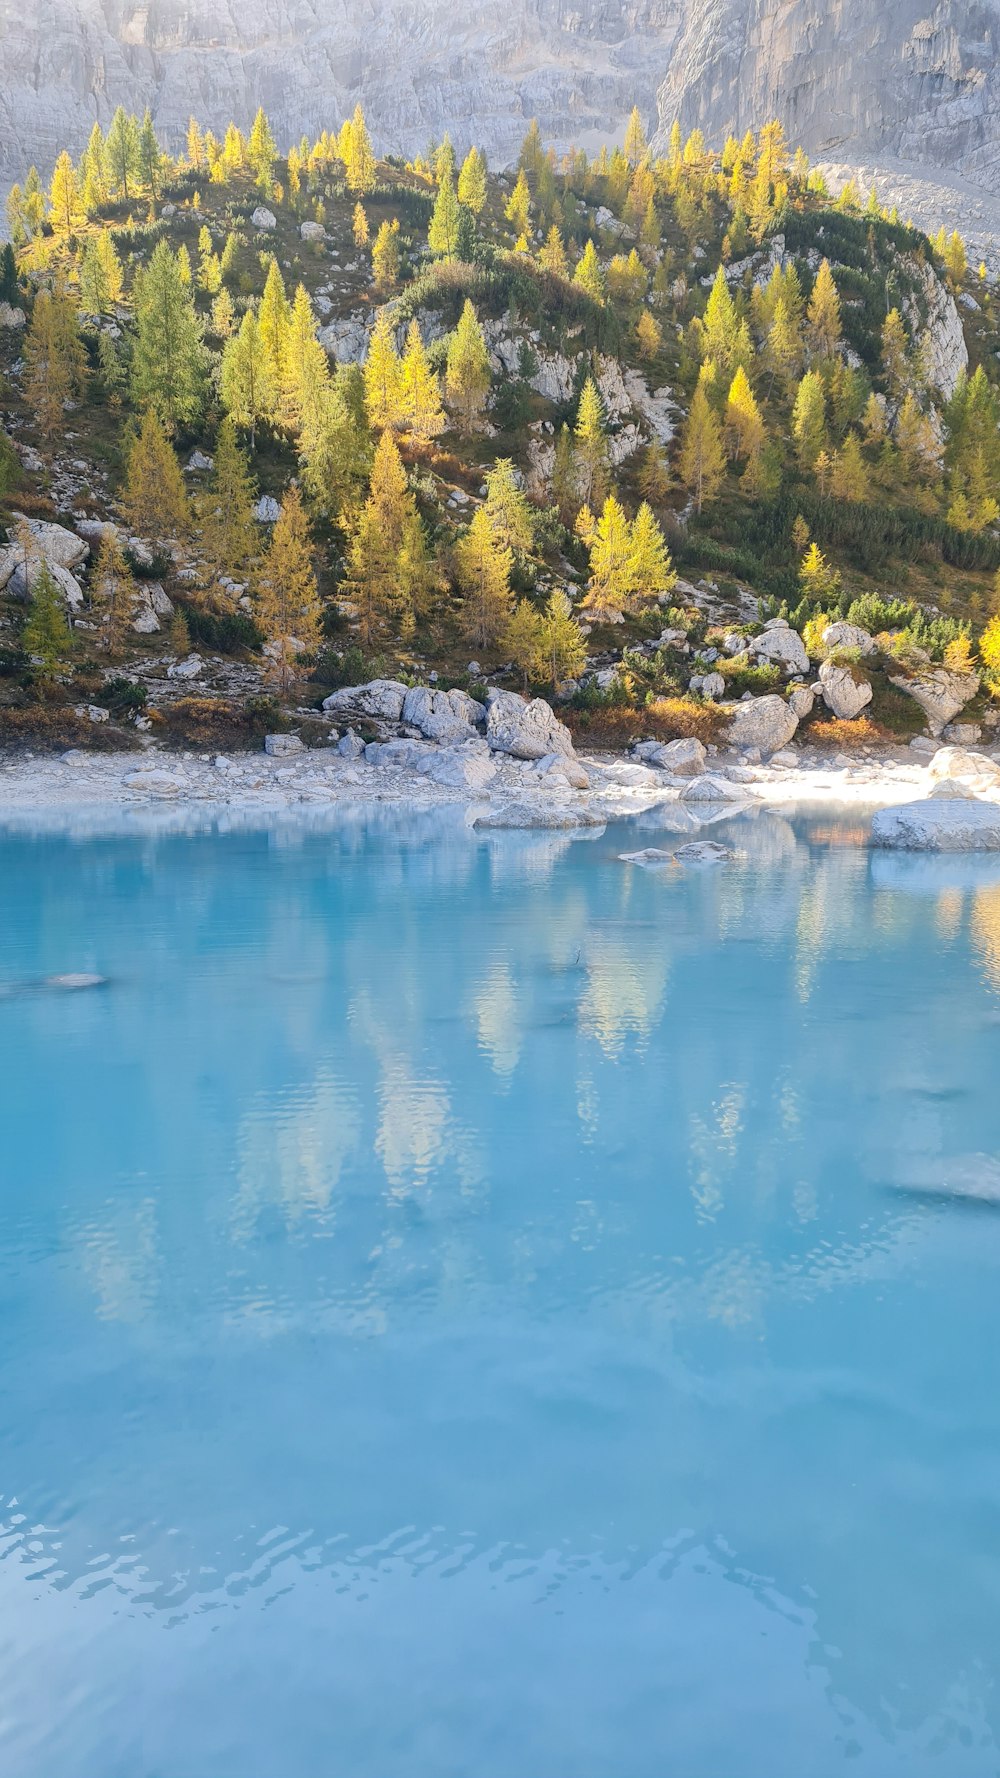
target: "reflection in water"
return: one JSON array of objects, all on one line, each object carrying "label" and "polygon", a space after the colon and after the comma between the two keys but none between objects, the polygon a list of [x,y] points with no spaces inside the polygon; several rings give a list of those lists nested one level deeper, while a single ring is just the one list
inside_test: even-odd
[{"label": "reflection in water", "polygon": [[[0,1643],[6,1675],[0,1766],[14,1776],[279,1773],[616,1775],[755,1778],[837,1770],[973,1778],[997,1768],[995,1486],[1000,1410],[993,1363],[999,1225],[891,1188],[995,1152],[999,890],[966,862],[871,860],[851,827],[766,816],[720,823],[739,860],[718,873],[630,871],[616,860],[633,836],[489,835],[377,819],[203,834],[170,823],[79,843],[14,835],[0,854],[1,976],[13,982],[84,971],[110,976],[100,995],[25,996],[0,1003],[8,1171],[0,1211],[5,1266],[0,1386]],[[686,839],[645,818],[646,844]]]}]

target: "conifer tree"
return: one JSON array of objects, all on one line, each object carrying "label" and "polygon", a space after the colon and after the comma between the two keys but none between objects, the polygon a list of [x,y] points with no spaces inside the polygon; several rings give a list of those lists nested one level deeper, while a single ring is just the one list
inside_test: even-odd
[{"label": "conifer tree", "polygon": [[964,242],[957,231],[953,231],[942,254],[949,279],[954,288],[959,288],[967,273],[967,260]]},{"label": "conifer tree", "polygon": [[662,504],[670,490],[671,480],[669,468],[661,444],[655,439],[650,442],[643,455],[638,478],[639,489],[644,500],[654,506]]},{"label": "conifer tree", "polygon": [[586,649],[580,629],[573,617],[569,598],[561,588],[555,588],[550,595],[542,620],[539,640],[540,648],[553,689],[566,679],[575,678],[586,664]]},{"label": "conifer tree", "polygon": [[206,508],[202,534],[203,549],[216,573],[231,576],[245,574],[258,549],[258,535],[253,516],[256,487],[245,455],[239,448],[233,419],[228,415],[221,423],[216,441],[212,479],[206,499]]},{"label": "conifer tree", "polygon": [[841,321],[839,297],[828,260],[824,259],[819,266],[807,310],[810,342],[816,355],[821,358],[828,358],[835,355],[841,343]]},{"label": "conifer tree", "polygon": [[251,453],[255,448],[257,427],[271,418],[276,411],[278,392],[272,373],[270,356],[265,347],[257,316],[253,309],[248,309],[244,316],[238,332],[229,339],[223,353],[220,376],[220,390],[224,407],[236,424],[249,433]]},{"label": "conifer tree", "polygon": [[638,107],[633,107],[626,129],[624,144],[624,152],[630,166],[637,167],[642,160],[647,150],[646,135]]},{"label": "conifer tree", "polygon": [[533,118],[523,139],[519,156],[519,169],[525,172],[531,180],[536,181],[541,173],[545,161],[544,147],[537,118]]},{"label": "conifer tree", "polygon": [[557,225],[553,223],[549,230],[544,244],[539,255],[539,262],[543,270],[557,277],[566,278],[568,274],[568,265],[566,253],[561,234]]},{"label": "conifer tree", "polygon": [[145,272],[136,281],[134,296],[136,332],[132,361],[132,396],[137,407],[152,406],[169,432],[195,422],[201,414],[205,395],[205,358],[201,325],[177,260],[165,240],[159,240]]},{"label": "conifer tree", "polygon": [[95,121],[88,139],[88,144],[81,161],[79,174],[84,210],[90,216],[107,198],[107,173],[105,139],[100,124]]},{"label": "conifer tree", "polygon": [[83,254],[80,272],[80,298],[84,313],[91,315],[105,315],[111,313],[123,299],[124,279],[123,269],[110,232],[103,229],[89,236]]},{"label": "conifer tree", "polygon": [[139,178],[153,201],[159,196],[160,176],[162,155],[155,132],[150,111],[147,106],[137,133],[137,169]]},{"label": "conifer tree", "polygon": [[511,459],[498,459],[486,474],[485,483],[486,490],[485,509],[493,529],[499,540],[516,554],[524,555],[530,551],[533,543],[533,529],[530,508],[517,480]]},{"label": "conifer tree", "polygon": [[36,298],[25,342],[24,356],[26,371],[25,391],[43,437],[50,444],[63,428],[65,404],[81,394],[86,376],[86,358],[79,334],[75,307],[65,294],[41,290]]},{"label": "conifer tree", "polygon": [[376,293],[384,294],[395,286],[399,275],[399,248],[398,244],[399,228],[398,219],[391,223],[384,219],[380,226],[372,250],[372,267]]},{"label": "conifer tree", "polygon": [[544,618],[527,599],[521,599],[514,607],[502,639],[503,645],[521,672],[524,690],[528,689],[529,681],[540,679],[545,669],[544,638]]},{"label": "conifer tree", "polygon": [[531,196],[526,176],[523,169],[519,173],[511,195],[505,207],[504,213],[516,236],[526,235],[530,226]]},{"label": "conifer tree", "polygon": [[49,192],[49,212],[53,230],[57,235],[66,236],[72,234],[82,221],[84,212],[76,170],[68,152],[64,149],[56,160]]},{"label": "conifer tree", "polygon": [[373,190],[376,182],[376,162],[360,102],[355,109],[344,146],[344,158],[348,188],[355,194],[363,195]]},{"label": "conifer tree", "polygon": [[371,473],[369,495],[356,524],[348,552],[350,583],[358,609],[362,641],[367,647],[378,634],[387,632],[404,638],[413,630],[415,604],[430,582],[430,565],[423,531],[413,495],[408,491],[405,471],[391,433],[386,430],[378,444]]},{"label": "conifer tree", "polygon": [[656,359],[662,346],[662,328],[648,309],[643,309],[636,326],[636,338],[641,356],[648,362]]},{"label": "conifer tree", "polygon": [[280,390],[285,379],[290,310],[278,261],[272,256],[269,266],[259,310],[258,321],[260,336],[272,385],[275,391]]},{"label": "conifer tree", "polygon": [[484,338],[471,301],[466,299],[458,325],[449,340],[446,370],[446,388],[448,400],[457,412],[462,430],[471,433],[484,409],[490,388],[490,364]]},{"label": "conifer tree", "polygon": [[206,164],[206,156],[204,136],[197,119],[193,115],[189,117],[186,138],[186,153],[188,164],[194,171],[199,172],[203,170]]},{"label": "conifer tree", "polygon": [[247,158],[255,176],[256,183],[263,194],[268,197],[272,192],[274,163],[277,157],[277,149],[269,121],[261,107],[257,111],[247,144]]},{"label": "conifer tree", "polygon": [[624,511],[613,494],[608,494],[602,512],[587,540],[590,557],[590,573],[583,609],[587,616],[597,623],[618,623],[631,602],[635,586],[634,560],[630,527]]},{"label": "conifer tree", "polygon": [[863,503],[867,497],[869,472],[864,462],[857,433],[852,430],[847,433],[840,448],[834,455],[831,474],[831,491],[835,498],[856,503]]},{"label": "conifer tree", "polygon": [[105,144],[105,160],[109,184],[112,190],[128,201],[139,181],[139,138],[135,119],[126,113],[120,104],[113,116]]},{"label": "conifer tree", "polygon": [[704,506],[716,498],[724,478],[725,458],[719,423],[709,401],[705,379],[703,375],[699,380],[683,430],[679,468],[682,481],[693,497],[696,511],[700,514]]},{"label": "conifer tree", "polygon": [[400,376],[400,404],[403,423],[412,436],[421,443],[427,442],[445,430],[447,422],[442,403],[438,379],[430,367],[418,323],[414,318],[409,325]]},{"label": "conifer tree", "polygon": [[269,548],[256,582],[255,616],[266,641],[269,673],[286,695],[295,679],[298,653],[314,651],[320,643],[322,611],[313,564],[308,522],[297,486],[292,485],[285,494]]},{"label": "conifer tree", "polygon": [[370,237],[368,218],[363,206],[359,200],[354,207],[352,222],[352,233],[355,245],[359,249],[368,245]]},{"label": "conifer tree", "polygon": [[322,513],[338,521],[355,504],[357,492],[368,479],[372,461],[371,438],[366,419],[363,376],[358,365],[339,366],[335,377],[327,386],[319,403],[306,414],[299,442],[299,454],[304,486],[316,507]]},{"label": "conifer tree", "polygon": [[574,452],[576,489],[580,500],[590,507],[596,507],[603,499],[607,490],[608,468],[608,448],[602,403],[593,376],[588,376],[581,391],[574,434]]},{"label": "conifer tree", "polygon": [[463,603],[463,619],[465,634],[475,645],[485,648],[495,643],[505,633],[511,614],[510,575],[513,563],[513,553],[493,528],[487,508],[481,505],[476,510],[467,533],[455,546],[455,560],[458,585]]},{"label": "conifer tree", "polygon": [[113,659],[121,653],[135,606],[135,582],[125,556],[117,527],[109,524],[104,527],[90,582],[90,599],[98,614],[101,626],[98,646]]},{"label": "conifer tree", "polygon": [[560,516],[564,524],[571,524],[580,504],[580,491],[574,440],[565,422],[556,437],[551,483],[552,495]]},{"label": "conifer tree", "polygon": [[449,259],[454,256],[456,246],[459,221],[459,207],[450,175],[446,174],[439,187],[428,233],[428,245],[434,254]]},{"label": "conifer tree", "polygon": [[150,407],[143,416],[140,431],[132,443],[128,456],[126,480],[122,503],[130,530],[150,540],[170,540],[189,527],[190,515],[180,467],[166,432],[154,409]]},{"label": "conifer tree", "polygon": [[215,297],[211,310],[210,331],[218,338],[224,341],[228,340],[233,332],[235,324],[235,313],[232,299],[227,288],[223,286]]},{"label": "conifer tree", "polygon": [[365,401],[369,425],[377,432],[398,426],[402,418],[402,368],[396,348],[391,321],[386,309],[378,313],[369,344],[364,369]]},{"label": "conifer tree", "polygon": [[53,679],[67,662],[72,650],[72,636],[66,617],[60,590],[46,561],[42,560],[32,579],[32,588],[28,613],[21,635],[21,645],[32,661],[35,677],[45,681]]},{"label": "conifer tree", "polygon": [[726,441],[730,458],[741,458],[748,462],[759,458],[764,442],[764,425],[757,402],[743,365],[737,367],[728,392],[725,417]]},{"label": "conifer tree", "polygon": [[574,271],[573,282],[579,286],[597,303],[604,303],[604,280],[597,254],[593,241],[589,238]]},{"label": "conifer tree", "polygon": [[799,384],[792,415],[792,429],[800,462],[805,469],[812,469],[827,444],[826,417],[826,393],[822,377],[817,371],[808,371]]},{"label": "conifer tree", "polygon": [[630,536],[633,580],[631,602],[633,606],[646,604],[663,597],[673,589],[678,581],[662,531],[648,503],[643,501],[631,525]]},{"label": "conifer tree", "polygon": [[291,308],[285,338],[281,403],[283,418],[294,426],[301,428],[308,414],[322,399],[329,381],[329,366],[326,352],[318,339],[316,321],[309,296],[304,286],[299,283]]},{"label": "conifer tree", "polygon": [[463,163],[458,180],[457,194],[459,202],[470,210],[476,218],[481,214],[486,202],[487,195],[486,166],[485,160],[476,147],[471,147]]},{"label": "conifer tree", "polygon": [[882,328],[881,341],[881,367],[889,389],[892,394],[900,393],[904,387],[908,371],[908,342],[905,328],[899,309],[894,306],[888,313]]}]

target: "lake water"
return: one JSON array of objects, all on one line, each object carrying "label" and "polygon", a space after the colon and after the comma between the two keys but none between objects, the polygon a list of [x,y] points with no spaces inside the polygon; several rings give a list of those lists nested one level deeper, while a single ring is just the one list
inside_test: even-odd
[{"label": "lake water", "polygon": [[[471,833],[427,819],[316,830],[0,836],[0,1764],[6,1778],[587,1778],[983,1778],[1000,1770],[1000,1210],[933,1194],[938,1183],[995,1181],[1000,1122],[1000,880],[988,861],[909,861],[867,852],[864,820],[759,815],[712,831],[743,854],[722,869],[648,872],[618,862],[621,849],[673,841],[648,824],[589,837]],[[64,972],[98,972],[107,985],[71,992],[40,984]]]}]

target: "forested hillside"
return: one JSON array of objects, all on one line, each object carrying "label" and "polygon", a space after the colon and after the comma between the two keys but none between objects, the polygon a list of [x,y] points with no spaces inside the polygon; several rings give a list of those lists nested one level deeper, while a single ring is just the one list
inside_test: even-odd
[{"label": "forested hillside", "polygon": [[[909,734],[923,723],[928,675],[952,681],[959,706],[989,723],[1000,667],[1000,409],[996,289],[956,235],[932,240],[850,186],[835,203],[776,123],[713,151],[696,132],[653,159],[635,113],[623,149],[555,158],[532,125],[516,173],[495,178],[475,148],[459,165],[447,138],[410,163],[376,161],[360,110],[338,130],[280,153],[265,115],[218,140],[192,120],[183,156],[164,154],[150,122],[117,112],[106,138],[97,127],[79,164],[64,152],[44,179],[34,170],[7,198],[11,242],[0,258],[0,490],[7,542],[0,552],[0,739],[249,738],[283,720],[325,739],[316,711],[331,688],[383,674],[478,689],[487,678],[556,696],[579,732],[614,742],[648,734],[712,733],[726,705],[749,692],[793,692],[813,661],[833,654],[871,689],[858,723],[818,708],[812,728],[837,740]],[[764,625],[781,616],[801,635],[801,657],[769,649]],[[866,639],[823,639],[838,619]]]}]

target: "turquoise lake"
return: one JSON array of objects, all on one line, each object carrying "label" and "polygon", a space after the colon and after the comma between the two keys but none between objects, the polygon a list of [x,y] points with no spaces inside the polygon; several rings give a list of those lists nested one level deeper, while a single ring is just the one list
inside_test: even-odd
[{"label": "turquoise lake", "polygon": [[[647,871],[618,862],[621,850],[677,843],[650,818],[589,836],[472,833],[439,817],[187,832],[175,809],[116,833],[0,832],[0,1769],[6,1778],[982,1778],[1000,1772],[1000,1209],[936,1189],[996,1177],[1000,1126],[1000,872],[988,861],[920,861],[870,853],[863,816],[758,814],[710,830],[740,854],[721,868]],[[98,973],[104,985],[67,992],[47,977]]]}]

